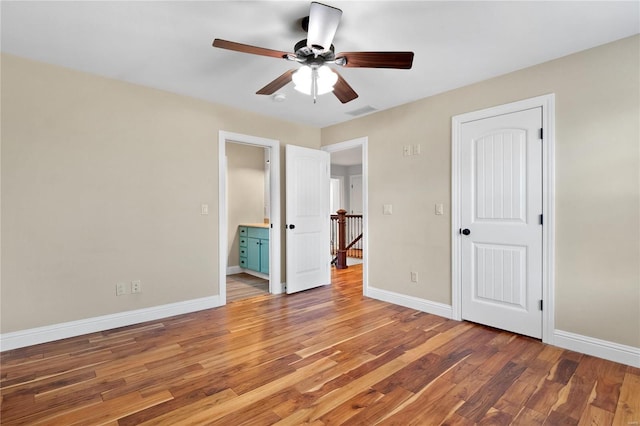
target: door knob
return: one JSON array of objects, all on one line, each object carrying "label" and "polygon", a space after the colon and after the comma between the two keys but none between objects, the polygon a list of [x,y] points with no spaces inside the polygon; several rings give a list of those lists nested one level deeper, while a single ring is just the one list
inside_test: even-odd
[{"label": "door knob", "polygon": [[289,229],[295,229],[295,225],[291,224],[290,226],[289,224]]},{"label": "door knob", "polygon": [[466,235],[470,235],[471,231],[468,229],[466,228],[462,230],[461,233],[466,236]]}]

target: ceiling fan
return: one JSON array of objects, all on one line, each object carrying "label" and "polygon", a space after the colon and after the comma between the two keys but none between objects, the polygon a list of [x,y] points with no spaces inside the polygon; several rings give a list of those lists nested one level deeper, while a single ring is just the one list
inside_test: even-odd
[{"label": "ceiling fan", "polygon": [[307,38],[296,43],[294,48],[295,54],[219,39],[213,40],[213,47],[288,60],[302,64],[298,69],[290,69],[256,92],[261,95],[271,95],[293,80],[297,90],[313,96],[315,104],[318,95],[332,91],[343,104],[355,99],[359,96],[339,73],[326,65],[333,64],[344,67],[377,68],[411,69],[414,53],[397,51],[393,52],[345,52],[336,54],[332,42],[339,24],[342,13],[340,9],[312,1],[309,16],[303,19],[302,26],[307,33]]}]

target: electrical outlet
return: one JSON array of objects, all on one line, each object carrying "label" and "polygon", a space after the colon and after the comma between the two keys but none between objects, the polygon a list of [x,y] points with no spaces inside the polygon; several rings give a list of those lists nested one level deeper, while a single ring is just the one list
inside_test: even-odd
[{"label": "electrical outlet", "polygon": [[141,282],[140,280],[136,280],[131,282],[131,293],[133,294],[142,292]]},{"label": "electrical outlet", "polygon": [[121,296],[129,293],[128,291],[127,284],[125,283],[117,283],[116,286],[116,294],[117,296]]},{"label": "electrical outlet", "polygon": [[412,271],[410,275],[411,275],[411,282],[416,283],[418,282],[418,273],[413,271]]}]

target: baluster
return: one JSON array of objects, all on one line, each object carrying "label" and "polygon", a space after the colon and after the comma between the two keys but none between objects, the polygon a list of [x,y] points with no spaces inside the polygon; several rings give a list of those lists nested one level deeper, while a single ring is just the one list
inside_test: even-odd
[{"label": "baluster", "polygon": [[338,249],[336,267],[338,269],[347,269],[346,254],[346,249],[345,251],[346,243],[346,220],[345,216],[347,211],[343,209],[337,210],[338,218]]}]

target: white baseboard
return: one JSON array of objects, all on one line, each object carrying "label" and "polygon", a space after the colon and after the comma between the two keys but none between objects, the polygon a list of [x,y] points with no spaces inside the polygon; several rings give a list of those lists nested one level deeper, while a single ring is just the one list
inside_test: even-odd
[{"label": "white baseboard", "polygon": [[207,297],[136,310],[68,322],[8,333],[0,334],[0,351],[4,351],[91,333],[168,317],[223,306],[219,296]]},{"label": "white baseboard", "polygon": [[365,296],[390,303],[414,309],[435,315],[441,316],[449,319],[453,318],[452,307],[449,305],[438,303],[415,297],[397,293],[372,287],[367,287]]},{"label": "white baseboard", "polygon": [[615,343],[560,330],[555,330],[553,345],[566,349],[586,354],[635,367],[640,369],[640,348]]}]

